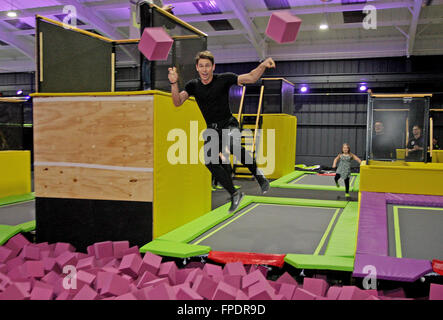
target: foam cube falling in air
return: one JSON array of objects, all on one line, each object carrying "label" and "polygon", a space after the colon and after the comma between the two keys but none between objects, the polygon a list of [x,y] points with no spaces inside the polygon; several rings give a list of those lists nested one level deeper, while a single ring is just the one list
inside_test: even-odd
[{"label": "foam cube falling in air", "polygon": [[271,38],[275,41],[281,44],[293,42],[296,38],[301,25],[302,20],[298,17],[294,16],[288,11],[279,11],[273,13],[270,18],[267,27],[266,31],[266,35]]},{"label": "foam cube falling in air", "polygon": [[138,46],[139,51],[149,60],[166,60],[168,56],[172,46],[173,40],[168,34],[162,27],[156,27],[152,28],[145,28],[139,43]]}]

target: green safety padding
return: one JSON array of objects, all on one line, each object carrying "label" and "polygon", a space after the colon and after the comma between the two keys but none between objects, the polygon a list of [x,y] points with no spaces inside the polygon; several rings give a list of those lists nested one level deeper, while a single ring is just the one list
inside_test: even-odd
[{"label": "green safety padding", "polygon": [[348,202],[334,228],[332,232],[328,243],[326,249],[325,254],[326,256],[347,257],[355,257],[356,244],[358,231],[358,202]]},{"label": "green safety padding", "polygon": [[351,174],[356,176],[354,180],[353,184],[350,191],[353,192],[358,192],[359,190],[360,174]]},{"label": "green safety padding", "polygon": [[280,187],[280,185],[286,184],[304,175],[307,172],[301,171],[294,171],[278,179],[271,182],[270,185],[272,187]]},{"label": "green safety padding", "polygon": [[288,205],[308,206],[315,207],[322,207],[341,208],[345,208],[348,201],[327,200],[305,199],[290,198],[274,197],[252,196],[247,197],[252,201],[250,202],[271,204]]},{"label": "green safety padding", "polygon": [[154,254],[171,257],[181,258],[185,258],[202,255],[208,254],[210,252],[211,248],[208,246],[195,245],[170,241],[166,240],[154,240],[140,248],[140,252],[143,253],[150,252]]},{"label": "green safety padding", "polygon": [[35,230],[36,226],[36,224],[35,220],[34,220],[27,222],[17,225],[20,229],[21,232],[29,232]]},{"label": "green safety padding", "polygon": [[36,193],[33,192],[29,193],[21,195],[16,195],[0,198],[0,206],[12,204],[21,202],[30,201],[35,199],[35,194]]},{"label": "green safety padding", "polygon": [[324,270],[347,271],[353,271],[354,265],[354,258],[342,257],[338,257],[319,255],[295,254],[286,254],[284,261],[290,265],[297,268],[302,269],[319,269]]},{"label": "green safety padding", "polygon": [[21,231],[21,228],[18,226],[12,226],[4,225],[0,225],[0,245],[1,245],[5,244],[8,240],[17,234]]}]

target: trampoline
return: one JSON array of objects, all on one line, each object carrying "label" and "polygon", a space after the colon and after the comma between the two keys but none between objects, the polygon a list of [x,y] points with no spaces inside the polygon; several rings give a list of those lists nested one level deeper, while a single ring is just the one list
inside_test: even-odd
[{"label": "trampoline", "polygon": [[358,239],[354,272],[354,276],[363,277],[367,275],[364,271],[365,266],[370,265],[375,266],[378,279],[413,282],[432,271],[432,259],[443,260],[443,197],[440,196],[362,192],[361,201]]},{"label": "trampoline", "polygon": [[[294,171],[270,183],[271,187],[279,188],[302,189],[312,190],[335,191],[345,191],[344,183],[340,180],[340,186],[338,189],[336,186],[334,180],[335,173],[329,174],[323,174],[314,172],[300,171]],[[350,181],[350,192],[359,192],[359,182],[360,178],[358,173],[352,173]]]},{"label": "trampoline", "polygon": [[0,205],[0,245],[2,245],[8,241],[12,237],[18,233],[23,232],[29,232],[35,229],[35,201],[33,200],[4,205]]},{"label": "trampoline", "polygon": [[208,254],[210,260],[222,263],[240,261],[246,264],[264,264],[282,266],[285,262],[297,268],[348,271],[353,270],[358,214],[358,205],[354,202],[250,196],[245,196],[238,211],[234,214],[228,213],[229,203],[220,207],[197,219],[162,236],[142,247],[141,252],[150,252],[166,256],[184,258]]}]

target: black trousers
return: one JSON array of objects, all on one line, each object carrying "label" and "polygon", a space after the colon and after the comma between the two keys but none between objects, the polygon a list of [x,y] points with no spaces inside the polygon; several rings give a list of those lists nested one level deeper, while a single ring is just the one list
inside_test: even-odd
[{"label": "black trousers", "polygon": [[[255,160],[251,155],[241,144],[241,134],[238,121],[233,117],[218,123],[208,124],[208,127],[203,134],[204,142],[204,148],[205,164],[212,174],[213,179],[217,181],[232,195],[236,192],[232,179],[232,173],[228,166],[230,167],[230,154],[234,154],[241,163],[246,166],[253,175],[257,177],[257,166]],[[221,157],[220,152],[224,155],[224,162]]]},{"label": "black trousers", "polygon": [[[349,176],[348,178],[344,179],[345,185],[346,193],[349,193],[350,180]],[[337,183],[340,178],[341,178],[340,174],[337,174],[337,172],[334,178],[335,182]]]}]

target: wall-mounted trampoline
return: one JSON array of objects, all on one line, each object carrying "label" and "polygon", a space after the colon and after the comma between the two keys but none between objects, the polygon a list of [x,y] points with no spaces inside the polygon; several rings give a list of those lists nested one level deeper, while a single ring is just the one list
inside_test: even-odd
[{"label": "wall-mounted trampoline", "polygon": [[156,254],[172,257],[185,258],[209,254],[209,259],[222,263],[240,261],[246,264],[264,264],[282,266],[284,262],[298,268],[349,271],[353,270],[354,257],[357,233],[358,207],[357,202],[298,199],[271,197],[245,196],[238,211],[233,214],[228,213],[229,204],[224,205],[191,222],[172,231],[158,238],[142,247],[141,252],[149,251]]},{"label": "wall-mounted trampoline", "polygon": [[[325,174],[314,172],[304,171],[300,171],[296,170],[270,183],[271,187],[279,188],[300,189],[330,191],[345,191],[345,188],[342,184],[338,189],[336,186],[333,179],[335,174]],[[358,173],[352,173],[350,181],[350,192],[359,192],[359,183],[360,177]]]},{"label": "wall-mounted trampoline", "polygon": [[363,277],[368,274],[364,271],[366,265],[375,266],[378,279],[413,282],[424,275],[432,272],[432,259],[443,260],[443,197],[439,196],[366,192],[362,192],[361,201],[358,239],[354,272],[354,276]]}]

